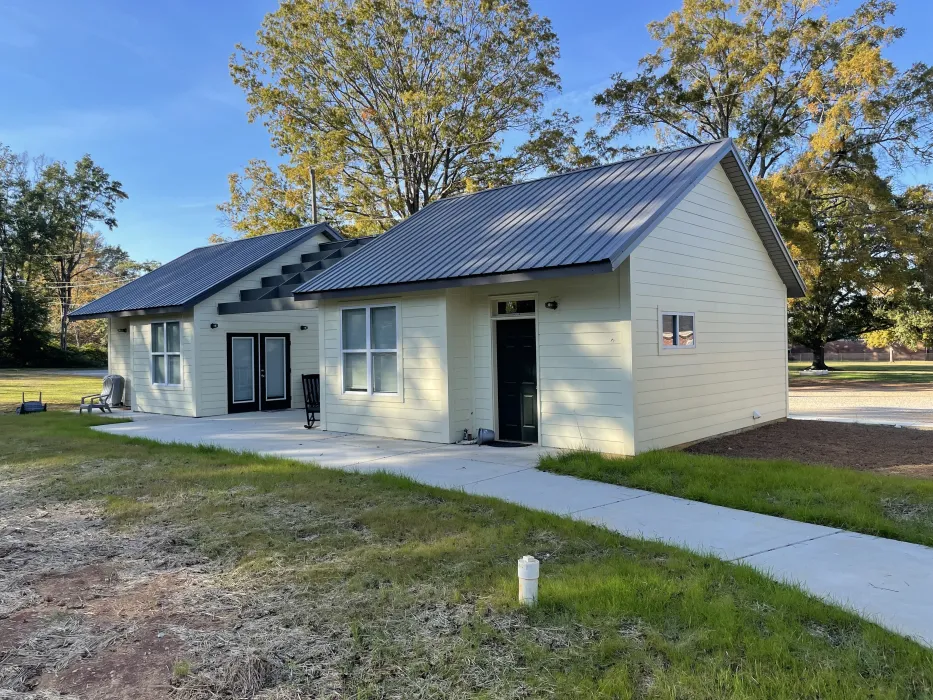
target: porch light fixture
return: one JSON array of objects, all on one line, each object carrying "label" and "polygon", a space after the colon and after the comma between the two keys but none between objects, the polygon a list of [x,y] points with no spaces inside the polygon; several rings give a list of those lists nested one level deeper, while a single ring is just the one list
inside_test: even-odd
[{"label": "porch light fixture", "polygon": [[129,329],[125,328],[119,328],[118,327],[117,332],[122,333],[127,333]]},{"label": "porch light fixture", "polygon": [[303,331],[308,330],[308,326],[306,325],[301,325],[300,324],[299,329]]},{"label": "porch light fixture", "polygon": [[558,307],[558,302],[554,300],[553,300],[545,302],[545,307],[550,310],[556,310]]},{"label": "porch light fixture", "polygon": [[213,329],[219,328],[218,327],[218,323],[214,322],[210,324],[210,328]]}]

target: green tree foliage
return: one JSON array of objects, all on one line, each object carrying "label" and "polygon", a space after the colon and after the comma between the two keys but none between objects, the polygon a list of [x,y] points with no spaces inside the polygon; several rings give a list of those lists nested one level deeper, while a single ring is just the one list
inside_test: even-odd
[{"label": "green tree foliage", "polygon": [[[62,321],[61,312],[92,300],[154,268],[158,263],[133,261],[119,246],[108,245],[95,226],[115,227],[114,209],[116,202],[124,198],[121,187],[88,157],[83,158],[70,169],[64,164],[15,154],[0,144],[0,244],[5,262],[4,281],[0,288],[0,361],[19,365],[66,362],[73,358],[70,353],[50,350],[49,342],[56,337],[59,350],[66,350],[61,338],[68,328],[67,318]],[[106,346],[105,325],[99,321],[84,321],[73,331],[76,345]],[[57,311],[54,331],[49,327],[52,306]]]},{"label": "green tree foliage", "polygon": [[892,2],[868,0],[849,15],[829,18],[830,3],[822,0],[685,0],[682,9],[648,27],[659,48],[641,61],[641,71],[632,79],[618,75],[610,88],[595,98],[610,139],[653,129],[662,145],[684,144],[731,137],[754,175],[807,283],[809,294],[790,307],[790,338],[813,349],[816,367],[823,367],[823,347],[829,340],[854,336],[887,326],[890,309],[911,285],[927,239],[919,234],[917,221],[928,209],[912,202],[912,192],[897,192],[892,175],[902,164],[933,161],[933,70],[921,63],[900,72],[883,52],[904,30],[886,24],[896,8]]},{"label": "green tree foliage", "polygon": [[74,287],[76,279],[94,269],[95,245],[100,245],[94,227],[99,225],[111,230],[116,226],[115,210],[118,202],[127,198],[120,182],[113,180],[102,167],[94,163],[88,154],[77,161],[71,171],[62,163],[54,163],[44,170],[37,186],[51,236],[48,272],[59,307],[59,322],[58,337],[61,351],[67,349],[68,315],[73,308]]},{"label": "green tree foliage", "polygon": [[502,155],[502,135],[511,130],[530,130],[536,126],[546,92],[560,86],[553,68],[559,45],[548,20],[533,13],[525,0],[287,0],[264,19],[255,50],[240,46],[231,63],[232,78],[245,92],[251,108],[250,119],[263,121],[283,162],[276,166],[252,160],[244,173],[230,176],[231,200],[221,207],[235,232],[252,235],[309,222],[309,171],[315,169],[322,213],[351,232],[380,232],[439,198],[475,188],[506,182],[537,167],[538,148]]}]

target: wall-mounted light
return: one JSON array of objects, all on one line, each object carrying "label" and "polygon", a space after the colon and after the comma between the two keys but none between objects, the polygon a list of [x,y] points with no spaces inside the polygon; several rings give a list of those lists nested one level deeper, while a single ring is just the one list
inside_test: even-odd
[{"label": "wall-mounted light", "polygon": [[306,325],[301,325],[300,324],[299,329],[303,331],[308,330],[308,326]]},{"label": "wall-mounted light", "polygon": [[211,323],[210,326],[211,329],[215,329],[218,328],[219,323]]},{"label": "wall-mounted light", "polygon": [[127,333],[129,329],[125,328],[119,328],[118,327],[117,332],[122,333]]},{"label": "wall-mounted light", "polygon": [[545,307],[550,310],[556,310],[558,307],[558,302],[554,300],[553,300],[545,302]]}]

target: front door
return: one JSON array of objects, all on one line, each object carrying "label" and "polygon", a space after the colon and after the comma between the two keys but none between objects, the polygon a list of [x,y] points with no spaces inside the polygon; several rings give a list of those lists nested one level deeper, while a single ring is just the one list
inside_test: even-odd
[{"label": "front door", "polygon": [[227,335],[227,376],[228,412],[232,413],[261,410],[273,410],[291,408],[290,377],[290,334],[231,333]]},{"label": "front door", "polygon": [[262,410],[276,410],[291,408],[290,383],[290,339],[288,334],[260,334],[260,393]]},{"label": "front door", "polygon": [[497,374],[499,429],[499,439],[526,442],[538,442],[535,319],[497,320]]}]

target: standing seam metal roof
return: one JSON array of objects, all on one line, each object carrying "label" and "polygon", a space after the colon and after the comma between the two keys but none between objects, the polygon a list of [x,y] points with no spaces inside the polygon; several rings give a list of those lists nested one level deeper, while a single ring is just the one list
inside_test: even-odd
[{"label": "standing seam metal roof", "polygon": [[765,207],[730,139],[690,147],[436,201],[377,238],[369,246],[295,290],[295,295],[313,297],[377,287],[382,291],[397,285],[413,286],[417,284],[545,270],[555,271],[600,263],[617,267],[643,238],[718,163],[722,163],[792,297],[803,295],[803,284]]},{"label": "standing seam metal roof", "polygon": [[333,240],[342,240],[341,235],[327,224],[318,224],[285,231],[197,248],[173,260],[145,275],[69,313],[71,319],[87,318],[123,312],[170,307],[190,307],[238,279],[315,235],[323,233]]}]

